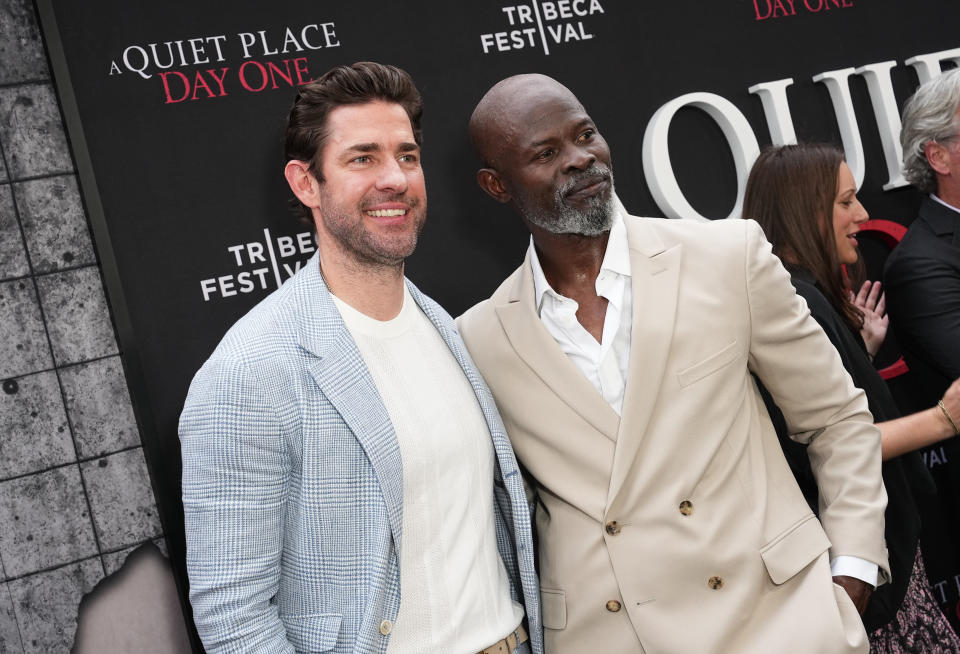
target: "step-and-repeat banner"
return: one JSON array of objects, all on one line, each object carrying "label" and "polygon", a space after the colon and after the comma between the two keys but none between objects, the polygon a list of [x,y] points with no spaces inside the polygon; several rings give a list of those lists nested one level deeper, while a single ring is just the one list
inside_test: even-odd
[{"label": "step-and-repeat banner", "polygon": [[[764,144],[815,140],[842,143],[871,217],[905,225],[912,220],[920,199],[900,175],[898,134],[901,104],[919,83],[960,60],[960,5],[933,0],[753,0],[629,2],[622,0],[546,0],[470,2],[359,0],[339,3],[241,0],[229,3],[38,0],[42,22],[103,270],[170,551],[183,588],[183,537],[177,421],[191,377],[234,321],[298,270],[315,250],[313,240],[287,209],[288,192],[282,173],[282,129],[296,88],[335,65],[368,59],[397,65],[412,73],[426,101],[424,162],[430,209],[426,229],[407,275],[455,315],[486,296],[518,264],[527,243],[519,220],[481,193],[474,180],[477,166],[466,137],[467,118],[484,91],[505,75],[541,71],[565,83],[580,97],[611,146],[620,198],[631,213],[681,219],[722,219],[738,215],[748,168]],[[936,529],[937,542],[925,542],[933,591],[956,625],[960,591],[958,517],[933,510],[925,520]],[[943,487],[960,460],[956,445],[931,448],[923,456]],[[863,245],[874,278],[888,251],[888,235],[879,231]],[[905,377],[890,382],[901,393]]]}]

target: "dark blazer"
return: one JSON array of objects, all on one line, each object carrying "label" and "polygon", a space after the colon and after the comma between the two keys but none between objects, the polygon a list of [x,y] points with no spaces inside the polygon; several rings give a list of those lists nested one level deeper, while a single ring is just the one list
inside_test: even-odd
[{"label": "dark blazer", "polygon": [[[920,525],[916,502],[921,498],[928,498],[934,492],[932,480],[918,453],[910,453],[883,463],[882,472],[888,495],[885,530],[892,579],[890,583],[879,586],[872,595],[863,619],[868,632],[887,624],[896,615],[905,594],[912,570],[919,539]],[[899,417],[899,411],[885,383],[874,368],[868,357],[860,335],[852,331],[816,285],[813,276],[803,268],[789,268],[792,282],[798,294],[805,299],[813,317],[820,325],[838,351],[844,366],[851,376],[855,385],[865,391],[871,412],[878,423]],[[806,447],[789,438],[784,420],[766,392],[763,396],[778,433],[782,448],[803,492],[814,511],[818,513],[818,494]]]},{"label": "dark blazer", "polygon": [[927,407],[937,402],[953,380],[960,376],[960,214],[930,198],[925,198],[920,208],[918,217],[912,224],[903,240],[888,257],[884,272],[884,284],[888,311],[905,359],[909,367],[919,406]]}]

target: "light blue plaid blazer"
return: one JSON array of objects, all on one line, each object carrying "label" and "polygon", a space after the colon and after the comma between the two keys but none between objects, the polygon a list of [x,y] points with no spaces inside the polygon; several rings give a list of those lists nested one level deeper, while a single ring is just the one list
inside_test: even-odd
[{"label": "light blue plaid blazer", "polygon": [[[382,620],[396,620],[401,598],[398,552],[402,544],[402,474],[400,453],[393,427],[373,381],[330,296],[316,258],[233,326],[194,378],[180,420],[183,473],[182,486],[191,599],[196,626],[208,653],[385,652],[389,637],[379,633]],[[493,489],[497,543],[509,577],[513,598],[525,605],[533,654],[543,651],[530,515],[515,457],[491,395],[446,312],[407,281],[411,293],[464,369],[488,423],[496,455]]]}]

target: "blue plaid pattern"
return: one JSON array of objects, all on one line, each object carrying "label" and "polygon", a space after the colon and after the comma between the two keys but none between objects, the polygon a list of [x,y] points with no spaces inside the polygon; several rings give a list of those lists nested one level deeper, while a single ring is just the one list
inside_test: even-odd
[{"label": "blue plaid pattern", "polygon": [[[193,380],[180,421],[183,473],[182,485],[191,599],[196,625],[208,653],[285,653],[304,652],[385,653],[389,637],[381,634],[381,621],[396,619],[400,603],[399,549],[402,545],[402,469],[398,444],[386,410],[363,360],[331,299],[315,256],[300,272],[235,324]],[[532,654],[544,654],[529,510],[516,460],[492,398],[446,312],[407,281],[411,293],[463,367],[487,419],[496,454],[494,502],[497,543],[509,577],[512,596],[526,606]]]}]

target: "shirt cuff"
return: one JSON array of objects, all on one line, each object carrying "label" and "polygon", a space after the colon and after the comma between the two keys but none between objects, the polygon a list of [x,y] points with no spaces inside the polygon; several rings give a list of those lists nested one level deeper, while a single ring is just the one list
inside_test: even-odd
[{"label": "shirt cuff", "polygon": [[876,588],[878,576],[878,565],[872,562],[852,556],[838,556],[831,561],[831,572],[832,576],[847,576],[856,578]]}]

